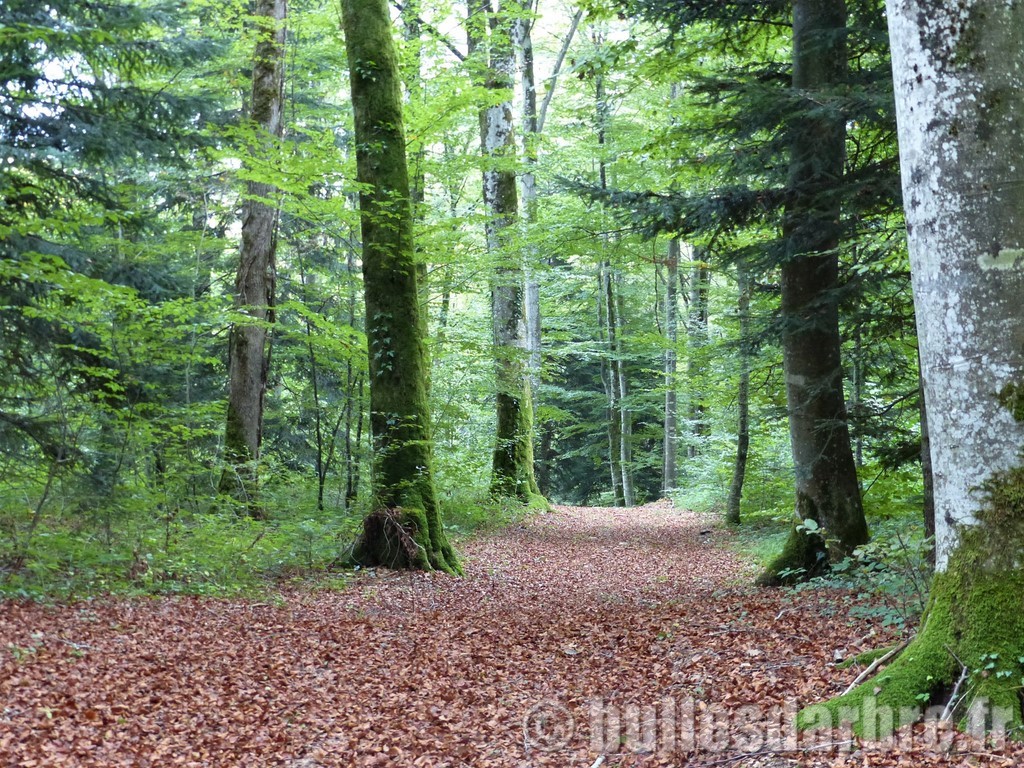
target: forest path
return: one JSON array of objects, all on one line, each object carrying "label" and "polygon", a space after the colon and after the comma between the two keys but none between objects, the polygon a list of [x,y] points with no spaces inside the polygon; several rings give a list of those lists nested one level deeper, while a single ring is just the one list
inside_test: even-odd
[{"label": "forest path", "polygon": [[[463,544],[467,577],[384,571],[362,574],[346,592],[290,592],[280,604],[185,598],[92,601],[68,606],[0,604],[0,764],[122,766],[430,766],[593,766],[602,749],[590,725],[593,702],[628,719],[627,704],[650,706],[671,698],[681,709],[690,701],[731,710],[752,702],[764,709],[794,698],[834,694],[853,673],[835,672],[834,654],[856,652],[883,643],[868,621],[851,619],[829,596],[751,589],[751,570],[722,544],[723,533],[707,518],[661,504],[632,509],[564,508]],[[735,761],[705,732],[703,750],[688,762],[688,744],[659,741],[654,755],[637,752],[631,741],[602,765],[792,765],[776,756],[762,755]]]}]

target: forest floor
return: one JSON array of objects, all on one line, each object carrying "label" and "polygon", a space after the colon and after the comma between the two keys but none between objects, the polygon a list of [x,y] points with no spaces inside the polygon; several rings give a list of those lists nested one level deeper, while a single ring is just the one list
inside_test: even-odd
[{"label": "forest floor", "polygon": [[917,728],[889,744],[863,743],[841,730],[793,735],[794,710],[841,691],[858,672],[836,668],[836,660],[893,642],[893,635],[853,611],[858,598],[833,591],[762,590],[749,587],[753,570],[725,545],[729,534],[695,513],[654,505],[633,509],[567,508],[463,542],[467,577],[365,571],[342,592],[296,589],[268,602],[190,598],[102,599],[63,605],[0,603],[0,766],[377,766],[449,768],[485,766],[686,766],[754,768],[793,766],[943,766],[1024,764],[1024,748],[995,748],[947,730]]}]

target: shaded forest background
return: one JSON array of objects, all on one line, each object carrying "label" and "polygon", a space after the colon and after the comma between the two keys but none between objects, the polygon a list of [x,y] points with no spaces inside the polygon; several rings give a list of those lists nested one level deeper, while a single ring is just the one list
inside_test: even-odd
[{"label": "shaded forest background", "polygon": [[[743,541],[765,559],[778,550],[792,525],[794,484],[781,345],[787,327],[781,309],[791,125],[829,113],[846,123],[843,183],[830,193],[840,212],[837,284],[819,300],[838,306],[850,440],[875,549],[918,558],[925,537],[917,347],[902,217],[883,3],[848,2],[845,79],[818,99],[808,100],[792,85],[791,3],[674,2],[568,5],[541,0],[536,7],[489,8],[492,31],[507,28],[517,63],[511,89],[484,82],[485,52],[467,45],[467,8],[428,2],[395,5],[393,15],[405,82],[405,116],[428,339],[435,473],[446,524],[453,535],[515,518],[524,506],[490,492],[497,387],[489,294],[495,274],[522,269],[529,333],[521,353],[533,388],[535,468],[540,491],[553,503],[627,506],[668,496],[681,506],[719,512],[746,527]],[[369,483],[368,381],[355,156],[344,42],[337,3],[294,0],[287,11],[280,137],[251,120],[254,49],[269,27],[242,2],[12,2],[5,5],[0,46],[0,472],[0,594],[26,596],[126,589],[222,593],[272,579],[324,574],[341,559],[373,504]],[[224,490],[225,454],[229,335],[235,327],[262,327],[270,338],[260,454],[248,468],[258,477],[259,514]],[[481,194],[480,113],[509,100],[515,112],[517,151],[501,160],[522,182],[519,217],[498,248],[487,241],[490,216]],[[278,218],[271,315],[259,320],[234,300],[243,210],[257,187]]]}]

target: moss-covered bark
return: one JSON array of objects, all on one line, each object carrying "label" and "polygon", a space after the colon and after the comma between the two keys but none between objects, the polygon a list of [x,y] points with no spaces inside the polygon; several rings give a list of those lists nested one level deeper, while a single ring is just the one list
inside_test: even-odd
[{"label": "moss-covered bark", "polygon": [[[498,418],[497,433],[499,437],[494,453],[491,492],[497,496],[517,498],[531,508],[546,509],[549,505],[540,491],[532,469],[534,465],[534,454],[532,438],[532,408],[528,387],[519,399],[512,393],[498,392]],[[517,375],[526,375],[525,369]]]},{"label": "moss-covered bark", "polygon": [[[836,697],[823,705],[833,724],[838,725],[842,719],[851,719],[855,732],[885,738],[887,728],[901,726],[929,705],[946,705],[966,668],[967,674],[957,691],[959,701],[955,717],[962,721],[975,704],[985,705],[989,727],[1007,727],[1012,735],[1021,736],[1022,720],[1021,693],[1024,680],[1024,614],[1021,597],[1024,593],[1024,571],[1003,557],[993,556],[991,537],[977,529],[966,532],[950,560],[946,571],[935,576],[930,601],[917,637],[888,667],[844,696]],[[807,727],[821,723],[822,705],[803,711],[800,722]],[[865,712],[892,712],[893,720],[881,716],[876,722],[865,722]],[[1014,543],[1018,555],[1024,554],[1021,539]]]},{"label": "moss-covered bark", "polygon": [[506,94],[507,99],[483,109],[480,114],[481,151],[488,163],[483,172],[483,199],[489,214],[486,229],[488,251],[495,260],[491,282],[492,327],[496,369],[496,436],[492,462],[491,492],[496,495],[516,498],[530,506],[547,507],[535,479],[533,447],[533,411],[528,360],[524,293],[525,277],[520,255],[510,246],[518,218],[518,199],[516,174],[510,163],[516,156],[512,102],[514,57],[512,29],[516,23],[514,16],[523,10],[513,2],[503,2],[500,14],[494,14],[486,3],[470,0],[467,30],[469,49],[473,57],[486,50],[488,55],[485,61],[473,62],[476,82],[492,92]]},{"label": "moss-covered bark", "polygon": [[[825,574],[829,567],[829,561],[826,544],[819,533],[809,530],[802,524],[796,524],[791,528],[782,550],[757,578],[756,582],[758,586],[774,587],[793,584]],[[802,517],[803,520],[814,519],[807,517]]]},{"label": "moss-covered bark", "polygon": [[455,573],[461,568],[443,529],[432,473],[432,444],[426,384],[426,359],[412,231],[413,222],[397,63],[388,8],[384,0],[343,0],[343,14],[355,123],[358,180],[363,185],[360,200],[364,282],[369,359],[371,427],[374,448],[372,485],[374,510],[364,522],[364,529],[352,552],[356,563],[401,568],[435,569]]}]

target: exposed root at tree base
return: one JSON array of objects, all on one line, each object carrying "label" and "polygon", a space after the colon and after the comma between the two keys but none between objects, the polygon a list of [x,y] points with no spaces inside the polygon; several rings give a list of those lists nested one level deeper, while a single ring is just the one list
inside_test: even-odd
[{"label": "exposed root at tree base", "polygon": [[380,566],[392,569],[436,570],[458,575],[462,572],[456,553],[442,533],[435,534],[429,529],[427,517],[423,510],[411,507],[375,510],[365,518],[361,535],[354,545],[351,560],[353,564],[368,567]]}]

